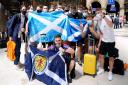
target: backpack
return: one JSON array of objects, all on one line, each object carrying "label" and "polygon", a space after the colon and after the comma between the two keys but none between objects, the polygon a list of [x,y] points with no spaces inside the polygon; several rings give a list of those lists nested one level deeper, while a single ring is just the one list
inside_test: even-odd
[{"label": "backpack", "polygon": [[115,59],[114,61],[113,72],[115,74],[124,75],[124,62],[123,61],[119,59]]},{"label": "backpack", "polygon": [[114,55],[113,56],[114,58],[119,57],[119,49],[115,48],[114,49]]}]

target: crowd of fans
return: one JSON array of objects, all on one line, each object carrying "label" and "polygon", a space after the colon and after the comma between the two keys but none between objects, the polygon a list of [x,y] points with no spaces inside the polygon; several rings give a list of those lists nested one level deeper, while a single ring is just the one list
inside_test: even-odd
[{"label": "crowd of fans", "polygon": [[[104,72],[103,66],[104,62],[104,55],[108,54],[110,56],[109,61],[109,67],[110,71],[109,72],[108,79],[111,80],[113,79],[112,74],[113,65],[114,59],[115,58],[113,52],[114,54],[115,43],[115,39],[114,35],[113,26],[116,30],[118,28],[122,28],[124,23],[124,19],[123,16],[119,16],[113,17],[108,15],[99,8],[95,11],[95,13],[90,9],[81,5],[77,7],[73,5],[64,5],[64,6],[59,4],[59,5],[56,6],[52,5],[49,7],[46,5],[38,5],[35,10],[32,5],[27,8],[25,6],[21,6],[21,13],[19,13],[15,15],[11,18],[11,24],[9,24],[8,29],[9,40],[11,40],[15,41],[16,45],[15,56],[16,54],[16,59],[14,62],[17,68],[21,68],[21,64],[19,61],[20,57],[20,53],[21,43],[24,42],[26,43],[25,48],[26,52],[27,44],[27,40],[26,38],[28,33],[29,33],[28,29],[27,20],[28,13],[34,11],[38,13],[46,12],[61,11],[70,18],[79,19],[84,19],[88,22],[87,23],[85,26],[81,23],[80,25],[82,37],[82,39],[81,39],[76,42],[67,42],[69,41],[62,42],[60,36],[56,36],[54,41],[55,43],[55,45],[53,49],[58,48],[56,49],[65,53],[68,53],[69,55],[68,57],[64,57],[65,60],[68,68],[67,75],[68,73],[68,79],[69,83],[72,82],[72,78],[75,78],[75,62],[78,62],[79,65],[82,65],[83,61],[83,54],[87,53],[92,53],[92,51],[95,47],[95,51],[94,54],[97,55],[99,64],[99,70],[97,73],[98,75]],[[89,37],[93,38],[95,40],[95,44],[94,45],[92,40],[90,43],[90,45],[88,45]],[[48,48],[48,49],[44,49],[40,47],[38,47],[38,49],[43,50],[47,50],[54,44],[50,44]],[[71,75],[72,70],[74,70],[72,74],[74,75]],[[77,56],[75,56],[75,53],[77,54]],[[77,60],[74,58],[77,57]],[[75,52],[75,51],[77,48],[77,51]],[[89,32],[86,31],[90,30],[89,31]],[[61,45],[64,44],[63,46]],[[67,44],[66,46],[64,45]],[[114,22],[114,26],[113,24]],[[84,53],[83,52],[84,49]]]}]

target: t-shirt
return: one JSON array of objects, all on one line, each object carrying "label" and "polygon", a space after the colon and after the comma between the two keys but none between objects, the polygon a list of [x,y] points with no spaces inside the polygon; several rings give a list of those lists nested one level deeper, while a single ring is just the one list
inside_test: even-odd
[{"label": "t-shirt", "polygon": [[[114,32],[113,28],[109,27],[105,20],[103,19],[102,19],[100,27],[100,31],[102,32],[103,36],[102,37],[102,41],[107,42],[115,42],[115,39]],[[106,18],[107,18],[112,21],[110,17],[107,15],[106,14]]]}]

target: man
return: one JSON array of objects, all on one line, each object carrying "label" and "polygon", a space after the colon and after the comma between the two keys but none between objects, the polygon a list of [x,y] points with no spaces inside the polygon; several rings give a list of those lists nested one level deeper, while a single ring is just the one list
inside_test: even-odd
[{"label": "man", "polygon": [[[88,36],[89,36],[93,39],[95,39],[93,40],[99,39],[99,31],[94,29],[94,23],[92,14],[88,14],[87,18],[86,19],[87,22],[85,26],[83,28],[83,24],[81,22],[80,26],[82,34],[82,40],[81,38],[78,42],[77,40],[77,48],[78,62],[79,65],[82,65],[81,58],[82,54],[81,53],[82,50],[86,50],[84,51],[87,52],[89,51],[89,53],[92,53],[93,49],[91,49],[95,46],[92,46],[97,44],[93,42],[95,41],[90,40],[88,40]],[[85,44],[85,49],[81,49],[83,48],[82,45],[82,44]],[[89,46],[88,43],[89,41],[90,41]]]},{"label": "man", "polygon": [[53,5],[51,5],[49,11],[50,12],[56,11],[55,10],[55,6]]},{"label": "man", "polygon": [[43,12],[42,11],[42,5],[38,5],[36,8],[36,12],[39,13]]},{"label": "man", "polygon": [[59,51],[63,54],[62,55],[64,58],[67,65],[67,70],[68,78],[68,82],[71,83],[72,81],[70,74],[71,76],[71,72],[75,64],[74,57],[73,59],[74,53],[74,49],[73,49],[67,45],[65,43],[64,45],[61,39],[61,36],[59,35],[57,35],[54,40],[55,45],[53,45],[49,47],[47,48],[49,49],[45,48],[39,48],[37,49],[44,50],[50,50]]},{"label": "man", "polygon": [[14,41],[16,44],[15,50],[15,54],[16,58],[14,62],[14,66],[15,64],[17,68],[20,68],[20,61],[19,63],[20,59],[20,53],[21,43],[24,39],[25,42],[25,32],[24,34],[25,30],[25,26],[27,21],[26,11],[26,7],[24,5],[22,6],[21,7],[21,13],[16,14],[11,18],[11,22],[8,26],[8,31],[9,39]]},{"label": "man", "polygon": [[48,6],[44,5],[42,11],[44,12],[48,12]]},{"label": "man", "polygon": [[103,70],[104,62],[104,54],[105,56],[108,52],[109,58],[109,67],[110,71],[109,69],[108,80],[110,80],[110,82],[113,78],[112,72],[114,60],[115,55],[114,57],[115,40],[113,28],[113,24],[111,18],[107,15],[101,11],[100,10],[100,14],[99,12],[101,18],[98,19],[101,20],[100,29],[100,39],[98,47],[99,47],[99,57],[100,67],[98,72],[97,73],[98,75],[104,73],[104,68]]},{"label": "man", "polygon": [[[67,16],[70,18],[79,19],[83,16],[81,14],[81,17],[77,11],[76,12],[76,7],[74,6],[70,6],[70,9],[68,13],[67,12]],[[75,42],[70,42],[71,45],[75,50],[76,44]],[[80,58],[79,52],[78,54],[78,64],[82,65]],[[81,41],[80,40],[80,42],[81,42]],[[77,45],[78,45],[78,44],[77,43]],[[79,48],[78,49],[79,51]]]},{"label": "man", "polygon": [[62,5],[58,4],[56,10],[54,11],[63,11],[63,9]]}]

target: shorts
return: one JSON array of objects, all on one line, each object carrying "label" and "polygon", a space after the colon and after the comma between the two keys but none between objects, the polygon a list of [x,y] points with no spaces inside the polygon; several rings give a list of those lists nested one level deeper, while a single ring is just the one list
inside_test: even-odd
[{"label": "shorts", "polygon": [[77,46],[82,46],[82,44],[85,44],[85,38],[83,38],[77,41]]},{"label": "shorts", "polygon": [[115,55],[115,42],[105,42],[101,41],[101,44],[99,49],[99,53],[103,55],[106,55],[108,52],[108,56],[116,58],[114,57],[117,57],[113,55]]},{"label": "shorts", "polygon": [[69,70],[69,68],[71,60],[74,60],[74,58],[71,58],[71,56],[64,55],[63,57],[67,66],[67,73]]}]

